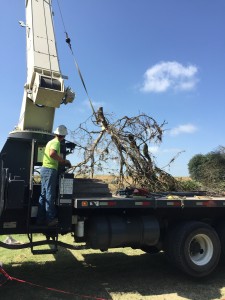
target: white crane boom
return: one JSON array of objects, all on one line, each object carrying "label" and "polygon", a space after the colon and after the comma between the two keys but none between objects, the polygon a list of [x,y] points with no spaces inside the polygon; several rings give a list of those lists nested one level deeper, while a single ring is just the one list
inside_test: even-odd
[{"label": "white crane boom", "polygon": [[52,17],[52,0],[25,0],[26,10],[26,24],[21,24],[26,27],[27,54],[27,81],[24,88],[24,93],[19,122],[16,132],[26,130],[52,132],[54,118],[55,108],[58,108],[62,102],[65,103],[72,102],[74,98],[74,94],[69,88],[65,88],[64,83],[64,78],[61,73],[59,63],[55,39],[54,29]]}]

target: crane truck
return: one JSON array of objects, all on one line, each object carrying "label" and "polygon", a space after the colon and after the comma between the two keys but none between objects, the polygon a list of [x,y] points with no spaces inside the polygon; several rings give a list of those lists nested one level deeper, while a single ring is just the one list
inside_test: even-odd
[{"label": "crane truck", "polygon": [[[165,252],[171,263],[184,272],[194,277],[203,277],[210,274],[217,266],[221,257],[225,256],[225,198],[219,198],[186,194],[177,194],[169,199],[167,194],[159,193],[136,198],[112,197],[106,186],[83,179],[74,179],[74,176],[60,170],[57,197],[55,201],[58,211],[59,224],[55,227],[37,226],[36,222],[39,196],[41,187],[39,182],[35,180],[35,169],[41,166],[45,145],[53,136],[52,132],[55,110],[62,105],[72,103],[75,95],[72,90],[64,84],[66,77],[62,75],[59,65],[53,23],[52,0],[25,0],[26,16],[26,32],[27,54],[27,79],[24,89],[24,93],[18,126],[10,133],[0,153],[0,235],[6,235],[27,234],[30,242],[14,246],[0,241],[0,247],[11,249],[18,249],[30,247],[33,254],[55,253],[60,246],[78,250],[81,244],[88,248],[106,251],[110,248],[131,247],[151,254],[161,251]],[[74,150],[74,143],[64,141],[61,145],[61,154],[65,157]],[[60,242],[59,235],[70,233],[74,236],[74,245]],[[47,238],[40,241],[34,241],[33,237],[35,233],[40,233]],[[39,245],[46,245],[46,249],[40,249]]]}]

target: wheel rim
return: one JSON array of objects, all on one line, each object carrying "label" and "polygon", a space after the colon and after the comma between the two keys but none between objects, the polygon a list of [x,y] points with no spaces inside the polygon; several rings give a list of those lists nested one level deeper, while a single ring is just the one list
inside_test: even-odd
[{"label": "wheel rim", "polygon": [[205,265],[210,261],[213,255],[213,245],[211,240],[207,235],[203,234],[199,234],[195,236],[194,236],[190,242],[189,247],[189,253],[191,261],[195,264],[200,266]]}]

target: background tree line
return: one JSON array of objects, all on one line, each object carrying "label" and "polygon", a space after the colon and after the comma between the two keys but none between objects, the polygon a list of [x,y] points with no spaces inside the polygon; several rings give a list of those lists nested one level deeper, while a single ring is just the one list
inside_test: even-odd
[{"label": "background tree line", "polygon": [[225,147],[220,146],[214,151],[212,151],[204,155],[202,154],[198,154],[192,157],[188,164],[189,173],[192,180],[199,182],[204,189],[209,190],[220,192],[224,191],[225,187]]}]

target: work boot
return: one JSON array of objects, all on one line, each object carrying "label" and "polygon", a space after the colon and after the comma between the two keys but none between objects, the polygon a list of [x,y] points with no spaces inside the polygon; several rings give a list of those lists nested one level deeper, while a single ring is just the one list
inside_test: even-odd
[{"label": "work boot", "polygon": [[47,223],[47,226],[51,227],[54,226],[58,225],[58,220],[59,219],[55,218],[53,219]]}]

